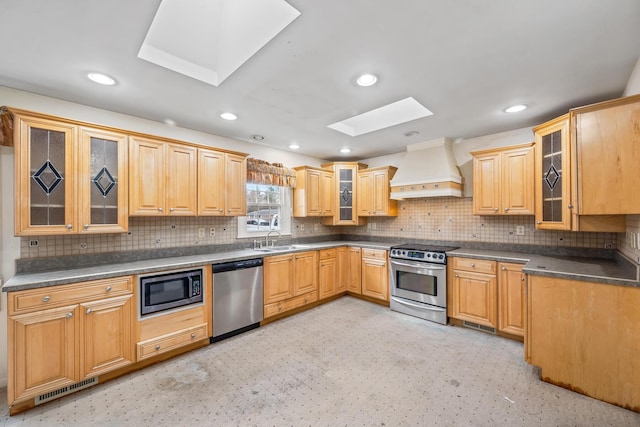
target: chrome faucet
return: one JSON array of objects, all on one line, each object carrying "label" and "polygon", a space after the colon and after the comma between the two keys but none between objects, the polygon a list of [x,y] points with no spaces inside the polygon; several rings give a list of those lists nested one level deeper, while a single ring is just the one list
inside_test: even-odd
[{"label": "chrome faucet", "polygon": [[[265,238],[265,246],[268,247],[269,245],[269,237],[273,232],[277,233],[279,238],[281,237],[281,233],[279,231],[275,230],[272,230],[268,232]],[[272,246],[274,245],[274,241],[272,239]]]}]

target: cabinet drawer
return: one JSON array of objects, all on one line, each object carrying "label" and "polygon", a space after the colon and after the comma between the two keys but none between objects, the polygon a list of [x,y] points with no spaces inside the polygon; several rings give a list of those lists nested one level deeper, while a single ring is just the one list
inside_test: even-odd
[{"label": "cabinet drawer", "polygon": [[363,248],[362,251],[362,258],[371,258],[382,259],[386,259],[386,250],[382,250],[374,249]]},{"label": "cabinet drawer", "polygon": [[329,249],[325,249],[319,250],[319,259],[321,260],[325,259],[334,258],[336,257],[336,248],[331,248]]},{"label": "cabinet drawer", "polygon": [[311,303],[317,301],[318,297],[318,293],[315,291],[300,296],[277,302],[270,304],[264,306],[264,317],[267,318]]},{"label": "cabinet drawer", "polygon": [[137,360],[140,361],[169,351],[201,340],[207,338],[207,323],[186,329],[141,342],[137,343]]},{"label": "cabinet drawer", "polygon": [[84,302],[94,299],[131,294],[133,281],[131,276],[85,282],[70,285],[52,286],[44,288],[14,292],[9,304],[9,314],[13,314],[56,307],[73,303]]},{"label": "cabinet drawer", "polygon": [[468,271],[481,273],[492,274],[496,274],[496,262],[494,261],[474,259],[470,258],[452,257],[453,261],[453,270],[459,270]]}]

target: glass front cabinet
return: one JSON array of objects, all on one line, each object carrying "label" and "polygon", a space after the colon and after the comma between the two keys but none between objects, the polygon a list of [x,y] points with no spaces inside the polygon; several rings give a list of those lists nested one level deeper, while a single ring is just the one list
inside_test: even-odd
[{"label": "glass front cabinet", "polygon": [[46,235],[76,233],[107,233],[126,232],[128,227],[127,204],[127,136],[105,130],[83,127],[38,115],[23,114],[14,111],[15,171],[15,194],[16,200],[15,235]]},{"label": "glass front cabinet", "polygon": [[356,208],[357,180],[358,171],[367,167],[366,164],[355,162],[334,162],[321,165],[322,168],[331,168],[334,172],[335,197],[336,197],[335,207],[333,216],[323,217],[322,221],[324,225],[361,225],[366,224],[366,218],[358,217]]}]

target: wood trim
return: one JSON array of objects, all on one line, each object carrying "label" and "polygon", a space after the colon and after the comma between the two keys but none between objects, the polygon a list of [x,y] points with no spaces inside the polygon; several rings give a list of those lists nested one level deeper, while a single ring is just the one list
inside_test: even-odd
[{"label": "wood trim", "polygon": [[477,150],[469,152],[471,156],[491,154],[498,152],[508,151],[533,147],[536,143],[532,141],[532,142],[521,144],[499,147]]}]

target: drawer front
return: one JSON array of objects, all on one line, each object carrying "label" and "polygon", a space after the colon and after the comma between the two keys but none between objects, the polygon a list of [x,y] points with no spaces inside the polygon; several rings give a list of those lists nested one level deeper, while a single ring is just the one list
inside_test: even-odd
[{"label": "drawer front", "polygon": [[16,292],[11,294],[12,299],[12,303],[9,303],[9,314],[14,314],[57,307],[74,303],[83,302],[108,297],[132,294],[132,288],[133,280],[131,276],[105,279],[68,285],[54,286],[43,288]]},{"label": "drawer front", "polygon": [[386,250],[382,250],[374,249],[363,248],[362,251],[362,257],[365,258],[386,259]]},{"label": "drawer front", "polygon": [[452,257],[453,261],[453,270],[459,270],[475,272],[489,274],[496,274],[496,261],[484,260],[477,259],[456,257]]},{"label": "drawer front", "polygon": [[137,343],[137,360],[140,361],[169,351],[193,343],[197,342],[208,337],[207,330],[207,323],[191,328],[186,329],[149,340]]},{"label": "drawer front", "polygon": [[317,291],[316,291],[285,300],[266,305],[264,307],[264,317],[266,318],[298,308],[311,303],[317,301],[318,295]]},{"label": "drawer front", "polygon": [[325,259],[334,258],[336,257],[336,248],[331,248],[329,249],[325,249],[319,250],[319,259],[321,260]]}]

